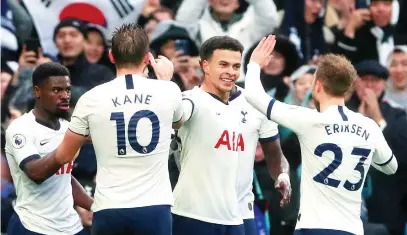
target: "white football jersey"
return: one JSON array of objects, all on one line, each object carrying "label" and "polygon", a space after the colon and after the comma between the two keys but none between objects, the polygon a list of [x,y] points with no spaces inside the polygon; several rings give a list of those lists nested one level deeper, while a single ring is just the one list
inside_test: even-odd
[{"label": "white football jersey", "polygon": [[317,111],[302,107],[287,105],[272,99],[269,105],[268,111],[270,119],[293,130],[297,135],[300,142],[302,159],[302,164],[300,209],[296,229],[308,228],[331,229],[345,231],[358,235],[363,235],[363,227],[361,219],[361,195],[366,175],[371,164],[385,165],[391,161],[394,157],[378,125],[372,120],[342,106],[331,106],[325,111],[321,113]]},{"label": "white football jersey", "polygon": [[245,146],[244,137],[239,130],[242,117],[239,110],[234,106],[228,105],[200,88],[196,87],[183,93],[184,108],[185,112],[183,126],[177,131],[182,145],[179,161],[180,165],[180,175],[174,191],[174,206],[172,211],[174,214],[210,223],[229,225],[237,225],[243,223],[239,210],[236,189],[239,151],[244,151]]},{"label": "white football jersey", "polygon": [[258,142],[264,143],[269,141],[273,141],[279,139],[277,124],[269,120],[262,114],[251,106],[246,100],[244,96],[244,89],[239,87],[236,95],[233,95],[230,101],[230,105],[235,106],[240,110],[241,126],[241,133],[244,135],[245,147],[244,151],[239,152],[239,163],[238,168],[237,183],[236,187],[240,210],[243,219],[250,219],[254,218],[254,208],[253,210],[254,195],[252,191],[253,173],[254,162],[255,154]]},{"label": "white football jersey", "polygon": [[78,102],[74,111],[69,128],[72,131],[80,135],[91,136],[97,159],[97,168],[95,200],[92,210],[96,211],[112,208],[131,208],[155,205],[172,205],[173,200],[168,170],[168,163],[169,147],[171,140],[172,123],[177,122],[182,118],[183,112],[181,92],[177,85],[173,82],[147,79],[137,75],[126,75],[117,78],[107,83],[97,86],[83,95]]},{"label": "white football jersey", "polygon": [[363,235],[363,227],[361,219],[361,195],[364,182],[370,165],[387,174],[394,174],[397,169],[397,162],[378,125],[371,119],[349,110],[345,107],[332,105],[322,112],[303,107],[281,103],[270,97],[265,93],[260,80],[260,65],[253,63],[249,63],[245,84],[246,89],[245,96],[249,103],[271,120],[292,130],[297,134],[300,143],[302,159],[302,164],[300,209],[297,222],[296,229],[325,229],[345,231],[358,235]]},{"label": "white football jersey", "polygon": [[72,194],[71,179],[72,162],[62,166],[58,172],[40,184],[37,184],[29,179],[22,169],[24,164],[31,159],[42,157],[56,149],[62,141],[68,126],[68,122],[64,120],[60,119],[60,128],[57,130],[51,129],[37,122],[35,117],[31,111],[18,118],[13,121],[6,131],[6,145],[5,150],[10,170],[16,190],[17,197],[16,201],[15,210],[25,228],[34,232],[42,234],[69,235],[75,234],[79,232],[83,229],[80,219],[73,207],[74,203]]}]

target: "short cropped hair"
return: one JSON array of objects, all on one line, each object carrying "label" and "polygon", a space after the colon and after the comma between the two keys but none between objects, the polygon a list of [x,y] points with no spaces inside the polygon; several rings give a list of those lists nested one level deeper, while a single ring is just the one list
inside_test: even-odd
[{"label": "short cropped hair", "polygon": [[227,36],[214,36],[205,41],[201,46],[200,51],[200,56],[201,60],[210,60],[215,50],[227,50],[234,51],[242,53],[244,49],[243,45],[237,40],[231,37]]},{"label": "short cropped hair", "polygon": [[49,77],[54,76],[70,76],[70,73],[68,69],[64,66],[58,63],[52,62],[48,62],[38,66],[33,72],[32,76],[32,80],[33,86],[37,86],[41,84],[44,81],[49,79]]},{"label": "short cropped hair", "polygon": [[149,50],[149,40],[147,35],[143,29],[138,25],[133,23],[129,24],[125,23],[113,33],[112,42],[112,53],[116,63],[116,68],[126,68],[138,66],[142,63],[145,55]]},{"label": "short cropped hair", "polygon": [[353,81],[357,78],[357,73],[354,67],[349,60],[345,57],[341,55],[329,54],[321,56],[318,64],[318,68],[315,75],[317,80],[321,82],[323,86],[325,91],[329,94],[336,97],[340,97],[345,95],[352,86]]}]

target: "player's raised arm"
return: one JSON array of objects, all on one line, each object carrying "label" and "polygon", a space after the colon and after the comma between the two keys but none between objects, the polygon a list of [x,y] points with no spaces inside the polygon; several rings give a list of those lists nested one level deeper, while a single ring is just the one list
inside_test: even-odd
[{"label": "player's raised arm", "polygon": [[248,65],[248,69],[245,80],[245,88],[246,100],[255,108],[269,118],[268,115],[268,111],[269,105],[274,99],[269,96],[265,91],[261,83],[260,79],[260,75],[261,69],[269,63],[272,57],[272,52],[276,43],[275,36],[268,36],[267,38],[263,38],[253,52],[251,56],[250,61]]},{"label": "player's raised arm", "polygon": [[272,58],[272,54],[276,41],[275,36],[270,35],[266,38],[263,38],[253,52],[251,56],[250,61],[247,67],[247,73],[245,79],[246,100],[255,108],[266,116],[270,120],[274,121],[286,127],[291,129],[295,132],[298,132],[305,123],[306,119],[301,119],[300,123],[296,117],[303,116],[309,117],[307,120],[312,120],[312,116],[316,113],[310,109],[299,106],[285,104],[274,99],[265,92],[260,80],[261,68],[265,67],[269,63]]},{"label": "player's raised arm", "polygon": [[382,132],[379,127],[377,127],[376,136],[375,141],[376,139],[376,149],[374,150],[372,162],[372,166],[378,170],[388,175],[396,173],[398,166],[397,160],[396,159],[392,151],[388,145],[387,142],[384,137]]}]

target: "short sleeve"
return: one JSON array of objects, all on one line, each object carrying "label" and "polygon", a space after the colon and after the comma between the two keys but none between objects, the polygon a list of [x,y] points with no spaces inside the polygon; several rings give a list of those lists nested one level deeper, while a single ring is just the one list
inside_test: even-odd
[{"label": "short sleeve", "polygon": [[34,137],[26,131],[8,130],[6,132],[6,153],[9,158],[13,158],[22,170],[24,169],[24,165],[31,160],[40,158],[40,155],[37,148],[36,149],[35,141]]},{"label": "short sleeve", "polygon": [[182,98],[182,94],[178,86],[176,85],[175,84],[174,93],[174,109],[173,122],[175,123],[180,121],[183,116],[183,107]]},{"label": "short sleeve", "polygon": [[95,104],[89,97],[89,92],[88,92],[83,95],[82,95],[77,103],[73,113],[71,119],[69,126],[69,129],[73,132],[80,135],[84,136],[88,136],[90,134],[89,125],[88,119]]},{"label": "short sleeve", "polygon": [[384,166],[391,162],[391,161],[394,157],[393,153],[386,140],[382,132],[379,127],[375,127],[375,133],[374,131],[375,136],[374,141],[375,139],[376,147],[374,151],[372,159],[374,164],[378,166]]},{"label": "short sleeve", "polygon": [[278,129],[278,125],[275,122],[269,121],[265,116],[262,120],[259,132],[259,141],[262,143],[273,141],[277,140],[279,137]]},{"label": "short sleeve", "polygon": [[195,102],[191,91],[185,91],[182,93],[182,97],[183,111],[184,121],[187,121],[191,119],[192,118],[195,111]]}]

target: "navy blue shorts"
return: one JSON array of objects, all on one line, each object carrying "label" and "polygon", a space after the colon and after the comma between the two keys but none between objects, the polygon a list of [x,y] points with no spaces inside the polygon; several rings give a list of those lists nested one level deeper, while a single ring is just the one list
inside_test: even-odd
[{"label": "navy blue shorts", "polygon": [[[15,212],[8,223],[7,235],[42,235],[42,234],[31,231],[25,228],[21,222],[17,214]],[[76,234],[77,235],[90,235],[84,230],[83,230]]]},{"label": "navy blue shorts", "polygon": [[300,230],[295,230],[293,235],[356,235],[348,232],[338,230],[324,229],[298,229]]},{"label": "navy blue shorts", "polygon": [[171,209],[170,205],[158,205],[156,206],[151,206],[135,208],[105,209],[94,213],[91,231],[92,231],[92,235],[136,235],[140,234],[147,235],[171,235],[172,225]]},{"label": "navy blue shorts", "polygon": [[254,219],[245,219],[244,222],[244,227],[245,235],[257,235],[255,221]]},{"label": "navy blue shorts", "polygon": [[214,235],[244,235],[244,225],[227,225],[215,224],[206,222],[173,214],[173,235],[209,235],[207,234]]}]

